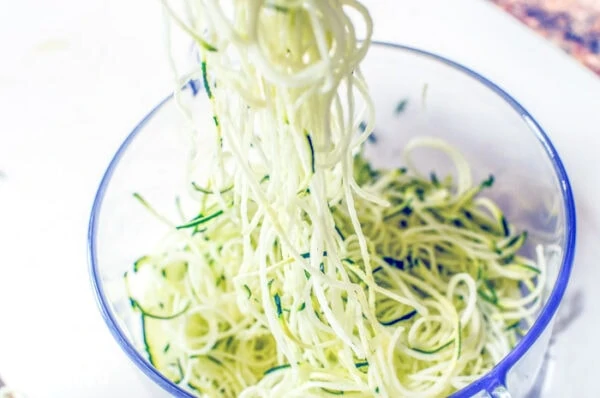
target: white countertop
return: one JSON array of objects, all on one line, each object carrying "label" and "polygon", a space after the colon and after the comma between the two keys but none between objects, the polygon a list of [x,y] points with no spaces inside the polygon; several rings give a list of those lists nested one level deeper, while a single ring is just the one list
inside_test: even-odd
[{"label": "white countertop", "polygon": [[[7,176],[0,180],[0,375],[7,383],[33,397],[149,397],[159,393],[129,361],[109,333],[96,306],[88,276],[86,236],[89,211],[99,180],[117,147],[133,127],[169,90],[170,76],[161,41],[161,19],[158,3],[140,0],[46,1],[23,0],[3,3],[0,20],[0,168]],[[579,221],[578,246],[573,277],[559,317],[572,320],[558,333],[550,354],[554,358],[549,397],[599,397],[600,391],[595,363],[600,352],[599,288],[600,272],[594,252],[600,241],[600,137],[600,79],[520,24],[482,0],[369,0],[376,23],[376,37],[424,48],[445,55],[482,73],[512,94],[536,117],[552,138],[568,170],[576,196]]]}]

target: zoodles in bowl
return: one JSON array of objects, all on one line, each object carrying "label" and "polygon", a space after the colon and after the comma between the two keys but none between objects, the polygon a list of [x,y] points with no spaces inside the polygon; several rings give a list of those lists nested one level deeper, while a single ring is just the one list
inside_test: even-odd
[{"label": "zoodles in bowl", "polygon": [[[179,88],[189,81],[199,81],[212,110],[212,125],[193,135],[190,151],[186,205],[179,206],[180,220],[171,220],[136,191],[134,197],[171,230],[152,252],[144,253],[123,277],[131,305],[142,319],[144,347],[150,363],[173,382],[198,396],[249,397],[329,396],[436,397],[449,395],[483,376],[508,354],[539,312],[546,273],[545,249],[539,246],[534,257],[521,250],[528,238],[527,231],[516,228],[486,192],[494,188],[494,176],[474,182],[469,164],[457,149],[441,139],[426,136],[413,139],[404,148],[405,168],[375,168],[364,155],[364,146],[373,135],[376,111],[360,66],[371,45],[372,21],[365,6],[353,0],[258,1],[185,0],[179,3],[163,0],[168,23],[178,26],[194,40],[200,55],[197,67],[180,75]],[[453,173],[423,175],[414,164],[419,147],[443,152],[454,164]],[[181,103],[183,112],[195,127],[195,110]],[[367,32],[365,40],[358,40],[354,20]]]}]

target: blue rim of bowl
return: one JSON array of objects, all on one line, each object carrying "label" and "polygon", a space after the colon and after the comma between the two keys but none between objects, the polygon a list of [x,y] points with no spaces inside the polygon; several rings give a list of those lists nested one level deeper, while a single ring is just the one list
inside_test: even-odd
[{"label": "blue rim of bowl", "polygon": [[[372,42],[375,46],[400,50],[437,61],[469,76],[490,89],[504,100],[524,119],[543,146],[553,165],[556,176],[560,183],[566,222],[566,233],[564,257],[553,289],[546,303],[534,324],[513,350],[506,356],[488,373],[454,394],[450,398],[463,398],[470,397],[484,390],[490,392],[498,386],[505,385],[507,373],[529,349],[546,329],[556,312],[566,290],[570,276],[575,252],[576,230],[576,214],[574,200],[568,176],[557,152],[545,132],[533,117],[510,95],[491,81],[469,68],[441,56],[422,50],[403,45],[383,42]],[[114,171],[125,151],[147,123],[173,96],[170,95],[158,104],[133,130],[121,145],[111,161],[102,179],[94,200],[89,223],[88,236],[89,269],[93,288],[100,311],[108,327],[120,346],[142,371],[166,391],[176,396],[194,398],[195,396],[176,385],[155,369],[130,342],[116,320],[103,289],[97,265],[96,236],[99,216],[104,196]],[[192,85],[192,91],[197,89]]]}]

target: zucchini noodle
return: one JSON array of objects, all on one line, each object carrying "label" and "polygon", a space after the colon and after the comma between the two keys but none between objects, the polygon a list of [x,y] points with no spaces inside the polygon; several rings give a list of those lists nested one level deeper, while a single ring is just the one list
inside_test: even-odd
[{"label": "zucchini noodle", "polygon": [[[528,236],[508,223],[498,206],[480,194],[493,184],[493,177],[474,186],[468,163],[458,151],[441,140],[423,137],[405,146],[408,169],[374,170],[361,154],[361,147],[374,129],[374,107],[359,66],[370,45],[372,21],[365,7],[355,0],[188,0],[181,2],[162,0],[168,21],[192,37],[199,51],[199,65],[177,84],[200,78],[209,101],[213,125],[195,137],[189,171],[189,196],[196,201],[194,213],[180,222],[166,219],[138,194],[134,197],[172,230],[154,252],[139,259],[124,277],[132,307],[141,313],[145,349],[152,364],[173,382],[203,397],[299,397],[336,395],[398,397],[434,397],[448,395],[481,377],[512,349],[539,309],[546,273],[543,251],[535,261],[519,254]],[[425,178],[412,169],[412,150],[425,146],[445,152],[455,164],[455,178]],[[359,42],[353,23],[358,18],[367,38]],[[183,109],[193,123],[193,109]]]},{"label": "zucchini noodle", "polygon": [[0,398],[25,398],[25,396],[10,388],[5,386],[1,386],[3,387],[0,387]]}]

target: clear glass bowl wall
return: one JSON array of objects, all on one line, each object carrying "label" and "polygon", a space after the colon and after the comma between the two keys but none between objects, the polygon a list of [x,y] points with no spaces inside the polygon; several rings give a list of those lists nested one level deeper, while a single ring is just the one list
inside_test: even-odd
[{"label": "clear glass bowl wall", "polygon": [[[488,374],[454,395],[455,397],[524,396],[531,390],[541,367],[552,329],[552,321],[567,284],[573,259],[575,239],[575,209],[568,179],[559,157],[547,136],[531,116],[512,97],[478,74],[451,61],[426,52],[397,45],[378,43],[373,46],[362,66],[377,110],[376,142],[368,144],[366,153],[377,166],[400,166],[402,148],[412,137],[425,135],[442,138],[458,148],[470,162],[475,181],[481,181],[493,173],[496,182],[488,194],[500,204],[509,220],[519,228],[530,231],[526,251],[532,251],[536,244],[558,245],[563,253],[550,259],[543,308],[534,325],[513,351]],[[184,132],[186,121],[170,96],[159,104],[135,129],[118,150],[101,182],[93,207],[89,231],[90,272],[101,311],[111,332],[128,356],[146,375],[170,394],[179,397],[194,397],[190,393],[172,383],[153,368],[146,358],[141,337],[139,315],[131,310],[122,277],[136,259],[150,250],[165,231],[132,197],[132,192],[139,192],[155,206],[175,218],[174,198],[185,191],[184,176],[189,143]],[[424,174],[436,169],[438,175],[446,175],[451,169],[448,160],[441,154],[424,150],[414,158]],[[183,100],[194,108],[198,123],[210,123],[211,115],[203,92],[196,95],[189,85],[184,91]],[[400,116],[395,110],[401,101],[407,102]]]}]

